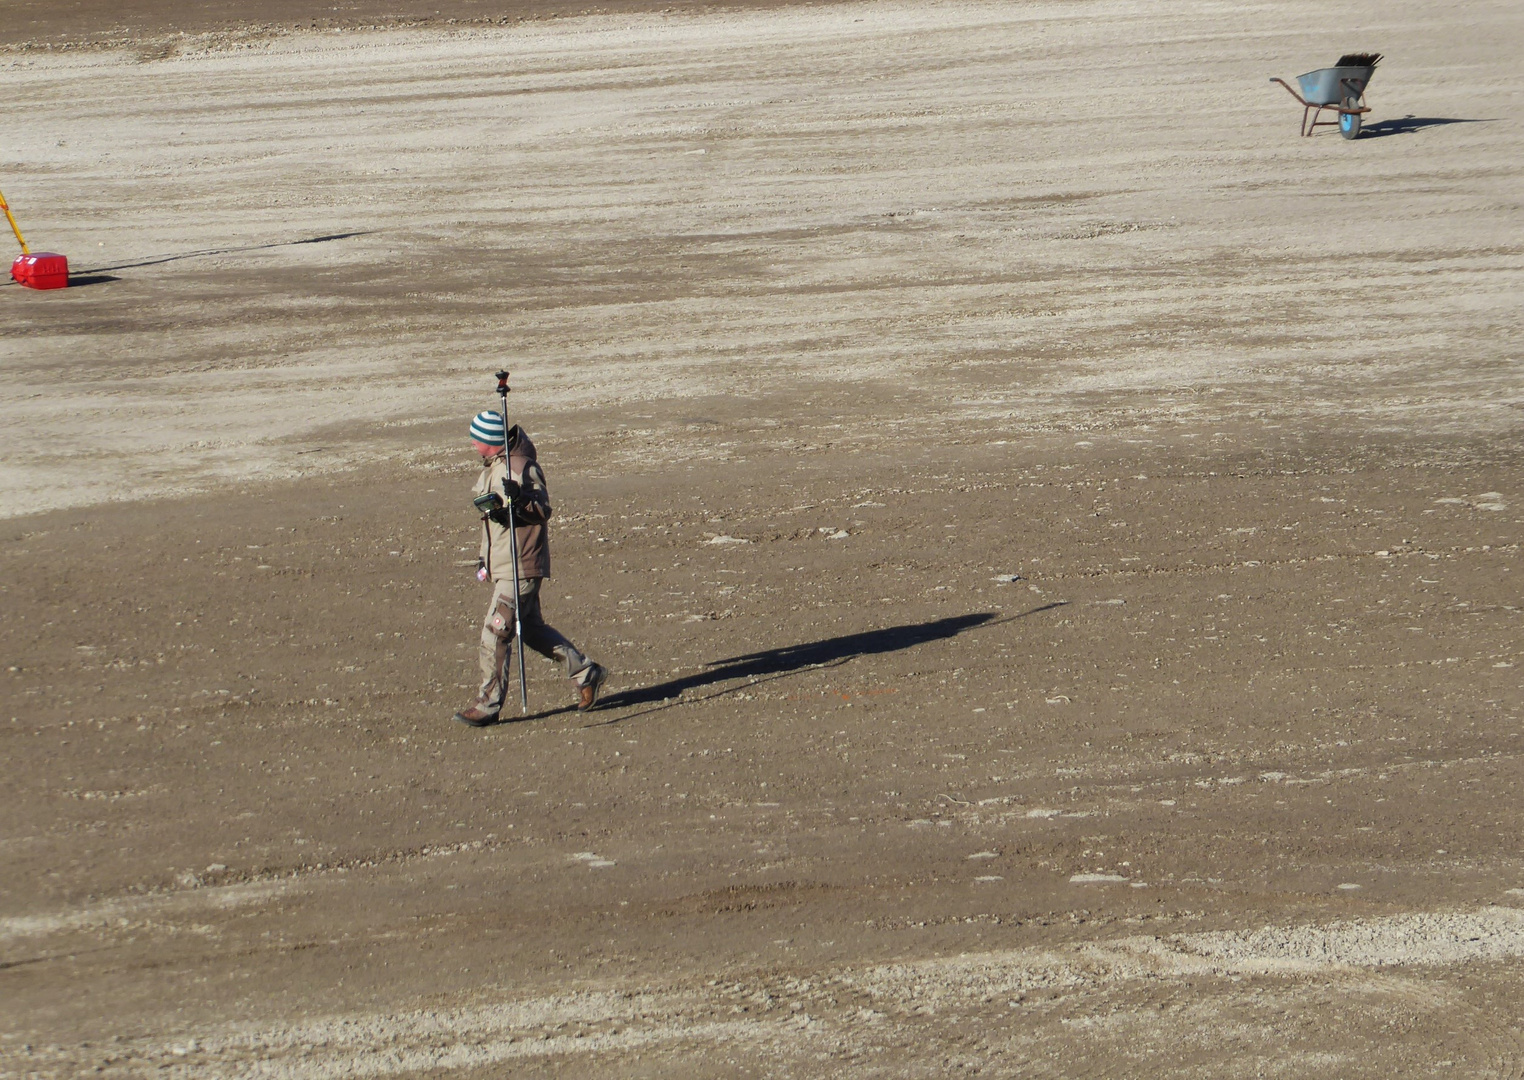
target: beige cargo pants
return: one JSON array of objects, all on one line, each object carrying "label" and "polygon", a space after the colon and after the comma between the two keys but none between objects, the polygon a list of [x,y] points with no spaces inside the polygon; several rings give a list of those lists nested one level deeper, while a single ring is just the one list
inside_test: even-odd
[{"label": "beige cargo pants", "polygon": [[[511,581],[499,581],[496,585],[482,631],[478,658],[483,678],[478,703],[491,708],[501,708],[513,668],[510,661],[514,630],[513,590]],[[568,677],[581,686],[592,672],[594,666],[571,641],[543,620],[540,604],[541,578],[520,580],[519,587],[520,620],[525,645],[550,660],[565,663]]]}]

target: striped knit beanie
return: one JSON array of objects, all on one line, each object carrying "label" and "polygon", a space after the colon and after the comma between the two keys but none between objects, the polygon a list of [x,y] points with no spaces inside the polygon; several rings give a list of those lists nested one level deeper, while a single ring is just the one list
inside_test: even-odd
[{"label": "striped knit beanie", "polygon": [[495,409],[478,413],[470,424],[470,437],[473,442],[500,447],[504,444],[504,422],[502,417]]}]

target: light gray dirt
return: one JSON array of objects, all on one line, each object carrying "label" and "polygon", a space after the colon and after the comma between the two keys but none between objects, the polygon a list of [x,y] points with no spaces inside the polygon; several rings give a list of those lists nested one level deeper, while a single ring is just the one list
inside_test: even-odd
[{"label": "light gray dirt", "polygon": [[[1,53],[0,183],[34,246],[69,254],[77,286],[55,294],[0,288],[0,1076],[1005,1076],[1524,1076],[1517,1003],[1524,992],[1519,556],[1524,14],[1514,5],[1159,5],[1083,3],[847,4],[360,29],[382,19],[350,4],[330,29],[294,30],[252,4],[246,25],[148,20],[102,47],[61,20]],[[480,608],[465,420],[487,405],[498,365],[513,369],[515,409],[541,447],[557,507],[547,616],[614,671],[602,709],[578,715],[566,682],[530,657],[531,718],[472,731],[449,720],[472,694]],[[1297,138],[1298,105],[1272,84],[1358,48],[1383,50],[1363,139]]]}]

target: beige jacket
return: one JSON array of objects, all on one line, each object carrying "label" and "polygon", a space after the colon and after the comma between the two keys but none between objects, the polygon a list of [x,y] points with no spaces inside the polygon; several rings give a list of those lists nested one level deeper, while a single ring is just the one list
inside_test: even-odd
[{"label": "beige jacket", "polygon": [[[507,500],[503,481],[508,477],[522,485],[525,507],[515,514],[519,552],[519,577],[523,579],[542,578],[551,575],[546,524],[552,512],[545,476],[536,459],[535,447],[527,435],[516,425],[509,430],[510,454],[507,462],[500,453],[483,468],[473,492],[476,497],[493,491]],[[480,555],[492,580],[507,581],[513,579],[512,556],[506,526],[484,516]]]}]

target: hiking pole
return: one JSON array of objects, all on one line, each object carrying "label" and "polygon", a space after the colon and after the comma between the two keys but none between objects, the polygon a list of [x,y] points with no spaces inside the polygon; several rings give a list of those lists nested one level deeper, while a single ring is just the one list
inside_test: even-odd
[{"label": "hiking pole", "polygon": [[[522,625],[520,613],[520,566],[513,498],[508,498],[507,505],[509,526],[508,530],[512,563],[515,643],[518,683],[520,690],[522,715],[527,715],[529,710],[526,685]],[[499,370],[497,388],[501,403],[503,422],[503,445],[506,479],[511,481],[511,462],[508,431],[507,395],[511,391],[507,383],[509,372]]]}]

